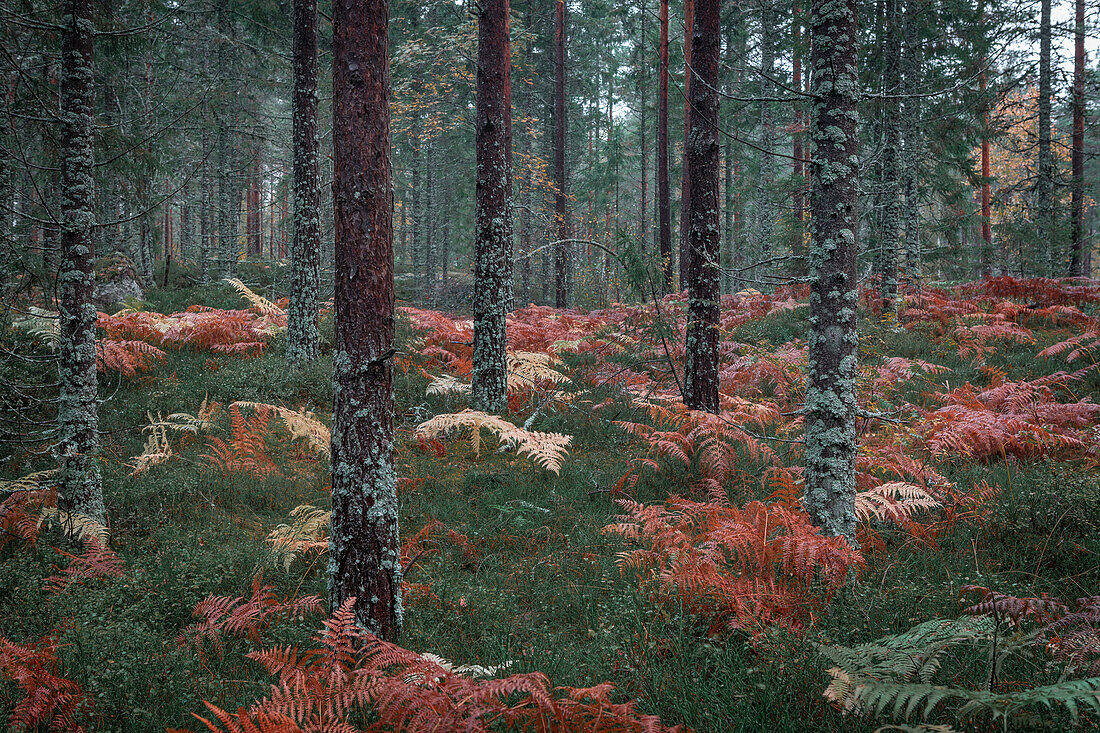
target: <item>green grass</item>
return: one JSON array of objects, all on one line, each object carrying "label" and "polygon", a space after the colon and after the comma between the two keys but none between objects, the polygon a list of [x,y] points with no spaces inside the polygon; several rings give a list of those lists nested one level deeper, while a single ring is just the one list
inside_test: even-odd
[{"label": "green grass", "polygon": [[[576,438],[559,478],[535,468],[528,461],[487,449],[476,463],[456,440],[442,459],[403,443],[395,459],[402,474],[425,481],[402,496],[402,533],[412,533],[433,517],[473,539],[479,551],[471,558],[456,549],[418,565],[410,580],[430,586],[432,596],[411,602],[402,645],[464,663],[495,664],[512,659],[511,671],[541,670],[557,685],[585,686],[610,679],[625,697],[637,697],[640,710],[701,731],[872,731],[877,722],[844,719],[820,696],[829,678],[813,642],[855,644],[898,632],[931,618],[959,615],[958,588],[971,582],[1029,596],[1044,592],[1072,597],[1098,592],[1100,479],[1068,464],[943,465],[947,477],[960,482],[988,481],[1004,488],[984,529],[962,525],[935,550],[887,532],[888,555],[872,558],[864,577],[842,590],[803,636],[781,633],[754,642],[739,634],[710,638],[693,618],[658,603],[614,563],[623,541],[600,532],[619,510],[606,493],[636,452],[620,430],[580,410],[540,418],[535,429],[568,432]],[[14,641],[31,641],[57,628],[62,632],[64,672],[95,695],[95,731],[137,732],[191,726],[204,698],[231,710],[266,693],[269,679],[241,654],[256,647],[247,642],[230,643],[224,656],[195,653],[176,642],[196,603],[210,593],[247,596],[252,578],[260,573],[283,594],[326,593],[325,562],[300,561],[287,572],[272,563],[262,538],[298,504],[328,505],[326,468],[319,462],[292,460],[291,451],[278,450],[281,473],[263,480],[221,475],[204,466],[202,438],[182,448],[174,460],[133,479],[124,463],[141,450],[146,412],[195,412],[204,395],[221,402],[248,400],[308,406],[325,414],[331,401],[331,363],[327,358],[300,372],[285,368],[279,346],[251,361],[174,351],[153,378],[102,379],[105,487],[115,546],[125,561],[127,576],[48,596],[42,582],[64,560],[52,546],[66,544],[52,535],[33,547],[0,548],[0,629]],[[455,403],[424,396],[424,378],[397,372],[398,425],[414,425],[427,410],[453,409]],[[775,346],[802,335],[804,308],[740,328],[738,337]],[[236,307],[219,287],[150,293],[150,306],[169,311],[200,301]],[[935,349],[918,334],[868,331],[888,353],[930,359]],[[273,630],[268,643],[306,643],[318,618]],[[1019,377],[1043,368],[1023,348],[994,362]],[[951,386],[983,377],[967,364],[944,354]],[[659,477],[641,484],[638,499],[661,500],[671,482]],[[976,683],[985,672],[975,664],[954,681]]]}]

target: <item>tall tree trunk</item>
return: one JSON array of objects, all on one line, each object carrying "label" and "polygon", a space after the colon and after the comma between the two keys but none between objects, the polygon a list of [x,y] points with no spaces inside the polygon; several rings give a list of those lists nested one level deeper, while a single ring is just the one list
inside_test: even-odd
[{"label": "tall tree trunk", "polygon": [[647,0],[641,0],[639,37],[636,45],[637,67],[635,94],[639,108],[639,121],[638,138],[640,162],[640,172],[637,240],[640,248],[644,251],[649,237],[650,223],[650,214],[647,207],[648,195],[648,127],[647,123],[648,101],[647,46],[647,19],[648,15]]},{"label": "tall tree trunk", "polygon": [[93,143],[94,87],[93,64],[94,13],[92,0],[66,0],[60,90],[61,171],[60,258],[58,281],[60,287],[59,394],[56,453],[59,459],[59,498],[65,510],[105,522],[105,510],[97,458],[98,436],[95,307],[91,302],[94,283],[94,147]]},{"label": "tall tree trunk", "polygon": [[290,301],[288,308],[287,362],[294,366],[317,359],[319,350],[318,303],[319,299],[321,230],[320,213],[320,170],[317,135],[317,95],[318,65],[316,0],[294,0],[293,59],[293,158],[294,234],[291,247]]},{"label": "tall tree trunk", "polygon": [[511,261],[512,218],[511,203],[511,85],[509,0],[483,0],[478,33],[476,136],[477,177],[476,182],[476,217],[472,402],[475,409],[498,413],[506,409],[507,372],[506,365],[506,311],[510,298],[512,270]]},{"label": "tall tree trunk", "polygon": [[1058,255],[1054,240],[1055,233],[1054,180],[1055,171],[1052,149],[1051,114],[1051,0],[1041,0],[1039,82],[1038,115],[1038,141],[1036,219],[1038,223],[1040,247],[1046,254],[1046,275],[1058,276]]},{"label": "tall tree trunk", "polygon": [[687,288],[687,281],[693,266],[690,260],[692,253],[688,239],[688,232],[690,228],[691,168],[687,161],[691,124],[692,103],[691,90],[694,73],[693,68],[692,38],[694,22],[694,0],[684,0],[684,23],[685,27],[684,44],[685,67],[684,78],[684,156],[681,168],[680,246],[679,253],[680,291]]},{"label": "tall tree trunk", "polygon": [[698,80],[691,87],[691,127],[687,149],[687,161],[691,186],[688,241],[689,248],[687,289],[689,294],[689,313],[686,336],[685,403],[689,408],[717,413],[719,408],[718,354],[719,290],[719,147],[717,135],[719,111],[718,82],[720,39],[720,0],[696,0],[692,37],[692,65]]},{"label": "tall tree trunk", "polygon": [[566,168],[565,149],[567,121],[566,116],[566,35],[565,0],[557,0],[555,26],[555,116],[554,138],[555,198],[555,207],[558,238],[554,246],[555,282],[555,307],[566,308],[569,302],[569,271],[571,263],[571,246],[566,240],[570,239],[570,229],[566,207]]},{"label": "tall tree trunk", "polygon": [[811,5],[810,33],[814,115],[811,129],[812,185],[810,200],[810,247],[811,323],[805,415],[805,508],[812,521],[829,535],[843,535],[854,541],[856,519],[854,507],[855,497],[857,337],[856,326],[857,294],[856,256],[859,221],[857,209],[859,140],[857,128],[859,98],[857,0],[824,0]]},{"label": "tall tree trunk", "polygon": [[[804,152],[803,147],[804,123],[802,101],[795,101],[794,106],[794,122],[792,136],[792,146],[794,189],[793,203],[795,216],[798,255],[803,255],[801,244],[802,234],[805,223]],[[792,88],[799,93],[802,89],[802,59],[803,55],[802,8],[802,0],[795,0],[792,22]]]},{"label": "tall tree trunk", "polygon": [[[982,182],[980,188],[980,228],[981,236],[978,244],[978,277],[987,277],[990,273],[990,260],[993,252],[991,222],[991,192],[990,139],[991,135],[990,116],[991,101],[988,94],[988,86],[986,68],[988,62],[984,55],[978,61],[980,66],[979,81],[982,126],[980,147]],[[981,0],[979,8],[979,16],[985,23],[985,1]]]},{"label": "tall tree trunk", "polygon": [[204,161],[202,165],[202,187],[200,203],[200,274],[201,282],[206,283],[210,282],[213,265],[213,234],[214,222],[213,211],[215,199],[212,194],[213,184],[213,179],[209,157],[211,151],[210,146],[208,127],[209,122],[206,118],[204,108],[202,143]]},{"label": "tall tree trunk", "polygon": [[901,90],[901,49],[900,0],[886,0],[886,19],[883,42],[885,98],[883,108],[884,142],[882,158],[883,164],[883,182],[882,224],[878,257],[879,290],[882,301],[881,305],[883,313],[892,312],[897,293],[898,254],[901,235],[901,127],[899,94]]},{"label": "tall tree trunk", "polygon": [[[761,19],[761,86],[762,98],[760,112],[760,168],[756,190],[755,253],[761,261],[767,259],[771,254],[774,225],[774,214],[771,195],[775,177],[775,163],[771,153],[774,143],[774,107],[769,98],[775,96],[775,85],[769,80],[774,77],[775,35],[775,9],[768,3],[763,3]],[[758,279],[758,268],[752,270],[754,279]],[[765,263],[763,270],[765,275],[771,267]]]},{"label": "tall tree trunk", "polygon": [[920,238],[920,205],[919,172],[923,140],[920,122],[921,111],[920,84],[923,61],[919,17],[921,6],[920,0],[906,0],[905,37],[903,56],[903,81],[906,97],[902,103],[903,157],[903,178],[906,274],[911,282],[920,283],[922,276],[922,252]]},{"label": "tall tree trunk", "polygon": [[425,298],[427,303],[431,304],[435,302],[437,287],[436,266],[437,252],[435,235],[437,223],[436,209],[437,199],[436,173],[437,163],[437,141],[435,137],[431,137],[426,141],[427,149],[424,157],[425,167],[425,244],[424,248],[425,266],[425,281],[427,286]]},{"label": "tall tree trunk", "polygon": [[335,314],[334,399],[332,435],[332,509],[329,570],[331,604],[335,609],[353,596],[357,622],[371,633],[396,642],[403,622],[397,490],[393,462],[393,380],[394,300],[392,222],[392,175],[390,153],[390,72],[388,54],[388,0],[351,0],[333,4],[333,119],[335,243]]},{"label": "tall tree trunk", "polygon": [[673,281],[669,163],[668,115],[669,53],[669,15],[668,0],[660,0],[660,55],[657,139],[657,191],[658,247],[663,273],[662,294],[671,292]]},{"label": "tall tree trunk", "polygon": [[1073,90],[1072,174],[1073,178],[1072,193],[1072,244],[1070,270],[1070,276],[1083,276],[1084,272],[1084,144],[1085,84],[1085,0],[1075,0],[1075,56]]}]

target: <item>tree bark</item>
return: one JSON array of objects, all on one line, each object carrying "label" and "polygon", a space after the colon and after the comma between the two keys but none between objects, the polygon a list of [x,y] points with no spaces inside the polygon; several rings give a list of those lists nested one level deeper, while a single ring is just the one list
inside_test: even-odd
[{"label": "tree bark", "polygon": [[857,130],[859,98],[857,0],[824,0],[811,6],[810,32],[814,114],[810,140],[812,180],[810,200],[810,322],[807,391],[805,401],[805,508],[812,521],[828,535],[844,535],[854,542],[856,519],[854,507],[855,494],[857,337],[856,326],[857,292],[856,257],[859,220],[857,211],[859,139]]},{"label": "tree bark", "polygon": [[[767,98],[775,96],[775,85],[769,80],[775,75],[774,62],[775,11],[767,1],[762,7],[761,24],[761,93],[763,97],[760,110],[760,167],[757,181],[755,229],[755,254],[762,260],[767,259],[771,253],[774,228],[774,214],[771,195],[775,177],[775,162],[770,152],[774,145],[774,104]],[[754,268],[751,273],[756,280],[758,271]],[[769,265],[763,265],[766,274]]]},{"label": "tree bark", "polygon": [[690,228],[691,168],[687,160],[691,127],[692,101],[691,90],[694,73],[692,48],[695,5],[693,0],[684,0],[684,23],[685,27],[684,42],[685,69],[684,74],[684,156],[681,168],[680,229],[680,250],[679,265],[681,290],[686,289],[693,265],[690,261],[692,253],[688,236]]},{"label": "tree bark", "polygon": [[892,311],[897,294],[898,255],[902,228],[901,173],[901,127],[899,94],[901,90],[901,47],[900,0],[886,0],[886,18],[883,43],[884,67],[884,87],[886,95],[883,107],[884,142],[883,151],[883,186],[882,225],[878,255],[879,291],[883,315]]},{"label": "tree bark", "polygon": [[1075,277],[1084,275],[1084,156],[1085,73],[1085,0],[1075,0],[1075,57],[1073,87],[1072,175],[1073,179],[1071,196],[1072,212],[1072,243],[1070,269],[1070,275]]},{"label": "tree bark", "polygon": [[510,298],[512,270],[511,261],[512,218],[511,203],[511,85],[509,0],[483,0],[478,32],[476,139],[477,176],[476,183],[476,216],[472,403],[475,409],[491,412],[500,412],[506,409],[507,372],[506,367],[506,311]]},{"label": "tree bark", "polygon": [[294,367],[316,359],[319,351],[318,303],[319,299],[321,230],[320,211],[320,168],[317,135],[317,97],[318,65],[316,0],[294,0],[293,59],[293,131],[294,234],[292,242],[286,359]]},{"label": "tree bark", "polygon": [[1046,268],[1048,276],[1058,276],[1057,256],[1054,238],[1055,231],[1054,182],[1055,171],[1052,149],[1051,116],[1051,0],[1041,0],[1039,82],[1038,113],[1038,142],[1036,214],[1039,230],[1040,246],[1044,248],[1047,256]]},{"label": "tree bark", "polygon": [[93,2],[89,0],[66,0],[60,93],[61,167],[60,256],[58,279],[60,290],[60,331],[58,365],[60,389],[57,420],[58,431],[56,449],[59,462],[59,501],[67,511],[105,522],[105,510],[98,461],[98,436],[95,307],[91,302],[94,285],[94,156],[93,133],[94,102],[93,41]]},{"label": "tree bark", "polygon": [[567,211],[566,190],[566,163],[565,146],[567,122],[566,117],[566,39],[565,0],[557,0],[555,30],[555,120],[554,135],[555,203],[556,218],[558,238],[554,246],[555,282],[555,307],[566,308],[569,303],[569,275],[571,247],[567,240],[571,237]]},{"label": "tree bark", "polygon": [[719,147],[717,135],[719,113],[718,78],[720,39],[720,0],[695,0],[692,40],[692,66],[699,82],[692,85],[690,102],[692,109],[687,159],[691,184],[688,241],[688,275],[689,313],[686,336],[685,403],[689,408],[717,413],[719,408],[718,356],[720,296],[718,263],[720,236],[719,209]]},{"label": "tree bark", "polygon": [[669,15],[668,0],[661,0],[660,11],[659,86],[657,136],[657,196],[658,248],[663,273],[662,294],[671,292],[673,281],[669,163],[668,114],[669,52]]},{"label": "tree bark", "polygon": [[331,605],[336,608],[353,596],[356,621],[368,631],[388,641],[397,641],[403,622],[397,492],[393,461],[393,374],[394,306],[392,206],[392,174],[390,152],[390,73],[388,53],[388,0],[350,0],[333,4],[333,111],[335,262],[335,311],[334,398],[332,437],[332,508],[329,571]]}]

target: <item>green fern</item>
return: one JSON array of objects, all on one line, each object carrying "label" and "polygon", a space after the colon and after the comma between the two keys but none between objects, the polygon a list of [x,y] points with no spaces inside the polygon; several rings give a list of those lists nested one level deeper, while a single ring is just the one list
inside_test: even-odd
[{"label": "green fern", "polygon": [[955,716],[962,720],[983,715],[1006,723],[1019,718],[1026,709],[1040,706],[1050,709],[1061,705],[1075,721],[1080,708],[1088,706],[1100,714],[1100,677],[1067,681],[1010,692],[938,685],[933,682],[945,657],[963,646],[994,653],[998,661],[1009,655],[1030,650],[1029,645],[998,634],[997,622],[989,617],[965,617],[957,620],[940,619],[925,622],[905,632],[852,647],[818,645],[818,651],[835,665],[827,671],[832,679],[823,695],[846,712],[862,712],[899,721],[908,721],[918,710],[920,719],[927,719],[941,705],[955,703]]}]

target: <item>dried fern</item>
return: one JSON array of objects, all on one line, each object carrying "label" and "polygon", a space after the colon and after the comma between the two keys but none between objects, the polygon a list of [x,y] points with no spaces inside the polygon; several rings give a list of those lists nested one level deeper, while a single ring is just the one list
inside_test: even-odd
[{"label": "dried fern", "polygon": [[466,409],[458,413],[449,413],[438,415],[418,425],[415,432],[418,438],[430,440],[456,430],[467,430],[471,448],[476,461],[480,456],[482,428],[496,434],[501,445],[512,447],[521,455],[530,456],[537,465],[556,474],[560,472],[572,436],[525,430],[499,417],[478,411]]}]

